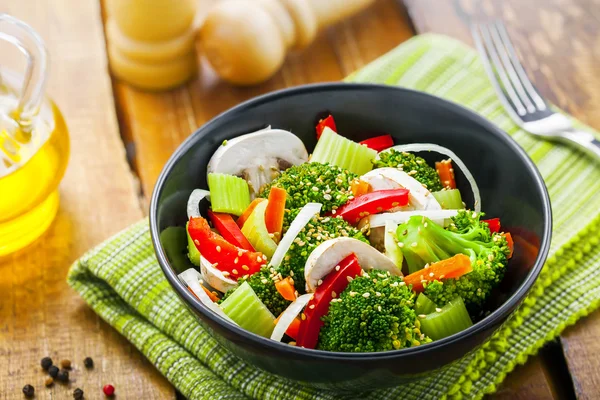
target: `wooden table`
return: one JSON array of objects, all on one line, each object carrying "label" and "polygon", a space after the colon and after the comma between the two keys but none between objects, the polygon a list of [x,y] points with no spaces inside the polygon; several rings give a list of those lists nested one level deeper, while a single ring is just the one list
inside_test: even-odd
[{"label": "wooden table", "polygon": [[[69,265],[85,251],[146,214],[148,198],[164,162],[183,139],[213,116],[244,100],[275,89],[312,82],[336,81],[381,55],[418,32],[435,31],[470,41],[465,17],[502,17],[507,23],[542,94],[583,121],[600,130],[600,73],[600,0],[406,0],[404,5],[394,0],[382,0],[362,14],[322,33],[318,41],[304,52],[291,55],[281,71],[267,83],[253,88],[235,88],[219,81],[204,63],[197,80],[182,88],[163,93],[143,93],[110,78],[106,61],[101,5],[95,0],[4,0],[0,6],[0,12],[8,12],[30,23],[46,40],[53,59],[49,91],[64,113],[71,132],[72,154],[68,170],[61,186],[61,207],[55,223],[38,243],[0,263],[0,371],[0,399],[21,398],[21,387],[28,382],[36,386],[37,398],[68,399],[76,386],[85,389],[87,399],[102,398],[101,387],[108,382],[115,385],[120,398],[165,399],[176,397],[174,388],[129,343],[95,315],[64,282]],[[599,357],[600,313],[595,313],[564,333],[561,339],[551,344],[510,375],[494,397],[516,399],[574,398],[593,399],[600,393],[600,361]],[[44,377],[38,362],[45,355],[73,360],[75,367],[69,387],[58,385],[51,389],[42,388]],[[97,363],[92,373],[82,367],[83,357],[90,355]],[[204,8],[213,0],[200,0]]]}]

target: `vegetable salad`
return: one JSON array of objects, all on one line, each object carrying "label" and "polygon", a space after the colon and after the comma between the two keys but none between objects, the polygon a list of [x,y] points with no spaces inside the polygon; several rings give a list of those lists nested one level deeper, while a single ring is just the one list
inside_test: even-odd
[{"label": "vegetable salad", "polygon": [[[503,278],[513,247],[511,235],[502,231],[499,219],[484,219],[478,187],[472,175],[461,160],[449,149],[433,144],[396,145],[390,135],[377,136],[358,143],[345,138],[337,129],[333,117],[329,115],[316,126],[318,142],[310,158],[300,138],[287,131],[268,128],[223,142],[208,163],[208,189],[195,189],[190,196],[187,209],[188,258],[195,265],[178,276],[203,304],[223,318],[257,335],[305,348],[344,352],[377,352],[417,346],[461,332],[486,315],[486,301]],[[460,168],[474,197],[473,210],[467,210],[456,184],[454,167]],[[432,166],[417,154],[426,151],[440,154],[440,160]]]}]

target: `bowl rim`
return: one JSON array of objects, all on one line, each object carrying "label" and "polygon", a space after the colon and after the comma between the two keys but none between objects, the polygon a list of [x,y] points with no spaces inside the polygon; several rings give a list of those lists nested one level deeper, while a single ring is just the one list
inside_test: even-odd
[{"label": "bowl rim", "polygon": [[[504,131],[485,118],[457,103],[420,91],[387,85],[364,83],[331,82],[303,85],[287,88],[264,94],[245,101],[219,114],[193,132],[173,153],[161,171],[154,188],[151,200],[149,217],[152,242],[159,263],[170,284],[186,302],[190,306],[205,319],[250,341],[253,345],[266,347],[293,356],[309,357],[317,360],[358,361],[394,359],[405,356],[414,356],[465,341],[485,330],[510,315],[512,309],[519,304],[533,285],[541,270],[549,253],[552,228],[552,215],[549,195],[541,174],[526,152]],[[165,181],[182,155],[195,145],[197,134],[210,129],[228,114],[241,112],[261,104],[300,94],[327,91],[355,91],[357,90],[375,90],[403,92],[411,96],[423,97],[452,113],[474,121],[506,143],[522,160],[534,178],[537,191],[542,195],[542,211],[544,228],[540,242],[538,255],[526,278],[513,294],[493,312],[467,329],[442,339],[414,347],[378,352],[351,353],[309,349],[293,346],[254,334],[222,318],[207,308],[186,289],[171,266],[159,239],[158,222],[158,200],[163,190]]]}]

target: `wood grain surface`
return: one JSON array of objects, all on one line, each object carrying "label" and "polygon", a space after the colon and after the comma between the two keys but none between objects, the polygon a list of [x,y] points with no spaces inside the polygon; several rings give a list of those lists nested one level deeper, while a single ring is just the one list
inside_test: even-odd
[{"label": "wood grain surface", "polygon": [[[84,390],[86,399],[103,399],[102,386],[110,382],[115,386],[120,399],[163,399],[174,398],[175,393],[171,385],[142,355],[111,327],[100,319],[66,283],[66,274],[71,263],[93,246],[142,217],[131,172],[127,164],[119,135],[109,76],[107,72],[99,7],[97,1],[3,0],[0,4],[0,12],[7,12],[30,23],[45,39],[51,55],[51,76],[48,91],[64,113],[70,130],[72,151],[68,170],[60,187],[61,203],[58,216],[49,231],[36,243],[7,260],[0,262],[0,388],[0,399],[23,399],[22,388],[27,383],[35,386],[37,399],[73,399],[72,391],[78,387]],[[49,390],[42,385],[47,375],[41,370],[40,359],[47,354],[57,362],[63,359],[71,359],[74,366],[69,385],[56,384]],[[89,355],[96,361],[93,371],[85,370],[82,359]]]},{"label": "wood grain surface", "polygon": [[[523,62],[537,87],[545,97],[580,120],[600,130],[600,66],[600,0],[404,0],[418,32],[433,32],[447,34],[472,44],[467,23],[470,18],[487,20],[500,17],[506,24]],[[549,376],[548,371],[559,368],[559,361],[548,362],[539,357],[533,358],[526,367],[534,378],[520,382],[519,371],[510,375],[503,387],[521,390],[514,393],[509,389],[507,398],[529,393],[528,398],[549,398],[548,386],[554,398],[562,398],[558,393],[564,393],[564,389],[556,385],[572,385],[577,399],[600,399],[600,349],[600,313],[596,312],[565,332],[560,339],[571,380],[566,373],[555,379],[543,379]],[[548,387],[538,384],[546,380]]]}]

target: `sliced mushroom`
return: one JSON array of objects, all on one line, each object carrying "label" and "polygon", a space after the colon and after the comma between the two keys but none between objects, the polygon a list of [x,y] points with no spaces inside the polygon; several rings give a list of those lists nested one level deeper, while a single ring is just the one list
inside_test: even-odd
[{"label": "sliced mushroom", "polygon": [[222,173],[241,176],[248,182],[252,198],[256,197],[262,187],[272,181],[282,171],[293,165],[298,165],[308,161],[308,153],[301,139],[289,131],[269,128],[243,135],[227,141],[216,150],[208,164],[208,173]]},{"label": "sliced mushroom", "polygon": [[216,268],[202,256],[200,258],[200,268],[203,279],[212,287],[217,290],[224,293],[238,285],[236,281],[225,276],[222,271],[221,271]]},{"label": "sliced mushroom", "polygon": [[396,168],[385,167],[373,170],[363,175],[360,179],[369,183],[374,190],[392,189],[402,187],[409,190],[409,202],[415,209],[419,210],[423,209],[428,210],[438,210],[442,208],[430,191],[419,182],[403,171]]},{"label": "sliced mushroom", "polygon": [[392,260],[366,243],[356,239],[344,237],[328,240],[317,246],[310,255],[305,265],[305,270],[306,290],[314,293],[319,281],[332,271],[338,263],[351,254],[355,254],[362,269],[366,271],[373,269],[378,269],[388,271],[393,275],[402,276],[402,273]]}]

